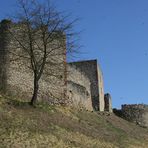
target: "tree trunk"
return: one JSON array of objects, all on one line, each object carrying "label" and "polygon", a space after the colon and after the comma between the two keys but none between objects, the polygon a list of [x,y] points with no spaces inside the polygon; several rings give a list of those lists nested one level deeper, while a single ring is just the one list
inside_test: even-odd
[{"label": "tree trunk", "polygon": [[32,106],[35,105],[37,99],[39,87],[38,81],[35,76],[34,81],[34,89],[32,98],[30,103]]}]

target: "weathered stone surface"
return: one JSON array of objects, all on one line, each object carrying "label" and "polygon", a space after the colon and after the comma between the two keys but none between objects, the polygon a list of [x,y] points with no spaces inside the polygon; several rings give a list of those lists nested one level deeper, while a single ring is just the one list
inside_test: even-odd
[{"label": "weathered stone surface", "polygon": [[[22,49],[18,48],[17,47],[17,43],[12,39],[8,33],[6,25],[7,22],[2,21],[0,24],[0,39],[1,37],[0,44],[0,75],[0,88],[2,92],[5,88],[5,91],[10,94],[13,95],[21,96],[23,98],[31,98],[33,90],[33,73],[31,69],[29,68],[30,66],[30,60],[26,60],[21,56],[27,56],[23,51]],[[39,100],[43,100],[49,102],[58,102],[54,100],[59,100],[61,103],[60,99],[64,101],[64,95],[66,87],[65,82],[65,74],[66,66],[65,62],[66,56],[66,47],[65,45],[60,48],[57,48],[52,54],[52,56],[50,56],[50,63],[52,59],[56,61],[56,65],[52,66],[53,65],[46,65],[45,70],[39,82],[39,91],[38,96]],[[17,24],[12,24],[9,26],[12,30],[16,31],[16,34],[19,33],[19,25]],[[48,74],[52,72],[52,75]],[[58,56],[57,58],[57,54],[58,52]],[[54,45],[55,47],[55,42]],[[54,76],[57,75],[59,76]]]},{"label": "weathered stone surface", "polygon": [[105,109],[105,111],[112,112],[112,108],[111,95],[108,93],[104,95]]},{"label": "weathered stone surface", "polygon": [[68,70],[67,75],[68,73],[67,81],[68,79],[67,84],[67,94],[70,100],[72,100],[72,104],[75,106],[79,107],[80,108],[84,107],[85,108],[88,110],[92,111],[93,110],[91,98],[90,85],[90,81],[86,75],[82,72],[74,65],[70,65],[72,64],[68,65]]},{"label": "weathered stone surface", "polygon": [[7,31],[8,27],[8,26],[10,22],[6,20],[3,20],[0,24],[0,91],[6,92],[7,78],[7,66],[8,68],[7,62],[6,62],[8,58],[7,55],[7,51],[6,49],[8,48],[8,44],[10,40],[9,39]]},{"label": "weathered stone surface", "polygon": [[[47,58],[48,62],[52,62],[55,61],[56,65],[46,65],[45,70],[39,82],[39,89],[38,98],[51,104],[66,104],[73,105],[80,108],[84,108],[88,110],[104,111],[104,94],[103,77],[102,72],[100,68],[97,63],[97,60],[93,60],[77,62],[69,63],[67,66],[66,59],[66,54],[65,35],[64,38],[59,41],[55,40],[53,44],[50,44],[49,49],[53,46],[56,50],[52,54],[49,59]],[[5,20],[0,23],[0,91],[6,92],[12,95],[21,97],[26,99],[30,99],[32,95],[33,89],[33,73],[30,68],[30,60],[26,60],[21,57],[27,57],[27,54],[20,48],[16,42],[8,33],[8,25],[11,30],[15,32],[17,38],[17,34],[20,34],[20,24],[15,24]],[[56,48],[55,45],[59,46],[60,44],[60,48]],[[24,45],[23,41],[25,38],[21,38]],[[39,39],[39,44],[41,42]]]},{"label": "weathered stone surface", "polygon": [[135,122],[137,124],[143,126],[148,127],[148,105],[140,104],[134,104],[132,105],[122,105],[122,109],[120,110],[122,110],[122,114],[123,118],[127,119],[129,121]]},{"label": "weathered stone surface", "polygon": [[[103,77],[102,72],[100,68],[100,66],[98,66],[97,61],[98,60],[90,60],[86,61],[82,61],[69,63],[70,66],[74,67],[75,66],[82,74],[83,72],[83,75],[89,79],[90,83],[90,90],[92,102],[93,109],[97,111],[104,111],[104,94]],[[82,75],[78,76],[77,75],[78,79],[82,79],[81,78]],[[84,84],[85,87],[87,87],[89,86]],[[77,82],[79,82],[78,80]]]}]

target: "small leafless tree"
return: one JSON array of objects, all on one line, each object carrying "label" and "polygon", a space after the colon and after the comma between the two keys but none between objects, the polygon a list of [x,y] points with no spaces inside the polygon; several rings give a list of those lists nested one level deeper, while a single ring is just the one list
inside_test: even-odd
[{"label": "small leafless tree", "polygon": [[[9,30],[10,34],[15,42],[17,43],[17,48],[21,49],[23,54],[21,55],[17,55],[19,56],[24,59],[28,62],[30,63],[28,67],[32,70],[34,76],[34,80],[33,84],[34,88],[33,91],[33,95],[30,104],[34,105],[37,99],[39,87],[39,81],[44,73],[47,72],[48,75],[53,75],[58,78],[58,74],[54,74],[52,71],[52,67],[49,72],[46,68],[54,65],[55,67],[60,64],[60,62],[57,63],[57,57],[61,60],[62,64],[64,62],[58,57],[62,56],[67,52],[72,53],[75,45],[76,45],[74,41],[70,38],[74,36],[73,29],[73,24],[74,24],[76,20],[69,22],[68,18],[70,17],[68,16],[64,16],[63,13],[59,12],[51,5],[50,4],[49,0],[46,0],[44,4],[39,2],[36,0],[18,0],[19,8],[13,22],[15,22],[15,29],[16,30],[12,29]],[[64,51],[63,49],[67,49],[66,48],[68,49]],[[12,53],[17,54],[17,52]]]}]

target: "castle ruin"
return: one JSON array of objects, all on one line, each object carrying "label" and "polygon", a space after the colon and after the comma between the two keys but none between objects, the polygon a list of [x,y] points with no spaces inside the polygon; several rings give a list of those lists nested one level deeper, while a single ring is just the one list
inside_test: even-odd
[{"label": "castle ruin", "polygon": [[[93,110],[98,111],[107,111],[111,112],[111,100],[107,102],[110,105],[106,105],[104,100],[104,96],[103,75],[101,69],[96,60],[91,60],[66,63],[66,46],[62,44],[60,49],[57,50],[53,56],[56,60],[57,66],[46,67],[46,69],[53,72],[53,75],[59,74],[59,77],[55,77],[50,75],[43,74],[42,78],[41,78],[39,86],[40,86],[39,91],[38,98],[51,104],[70,104],[76,107],[81,108],[81,107],[91,111]],[[33,73],[28,69],[29,65],[25,60],[19,59],[21,60],[16,60],[17,57],[12,53],[13,49],[16,53],[22,54],[20,48],[16,49],[13,45],[15,44],[14,40],[10,37],[7,31],[7,21],[2,21],[0,24],[0,83],[0,91],[16,96],[19,96],[23,98],[29,98],[32,96],[33,86]],[[12,27],[15,30],[17,30],[18,25],[17,24]]]},{"label": "castle ruin", "polygon": [[113,112],[118,116],[131,122],[135,123],[140,126],[144,127],[148,127],[148,105],[144,104],[125,104],[121,106],[121,109],[113,109]]},{"label": "castle ruin", "polygon": [[148,105],[142,104],[136,104],[130,105],[124,104],[121,109],[123,118],[129,121],[134,122],[139,125],[144,127],[148,127]]}]

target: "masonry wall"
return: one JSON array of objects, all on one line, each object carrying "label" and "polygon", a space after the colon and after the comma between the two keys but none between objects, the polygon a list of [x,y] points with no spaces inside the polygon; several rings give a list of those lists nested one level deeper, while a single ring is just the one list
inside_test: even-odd
[{"label": "masonry wall", "polygon": [[103,78],[102,73],[100,69],[101,68],[98,68],[97,60],[90,60],[88,61],[84,61],[76,62],[68,63],[72,66],[76,66],[79,71],[85,74],[88,78],[90,81],[90,88],[92,103],[93,109],[97,111],[104,111],[104,95],[103,82]]},{"label": "masonry wall", "polygon": [[111,95],[108,93],[104,95],[105,109],[105,111],[112,112],[112,104]]},{"label": "masonry wall", "polygon": [[[46,59],[49,64],[45,65],[45,70],[39,82],[39,89],[38,98],[51,104],[72,104],[79,107],[83,107],[90,110],[104,111],[104,97],[103,82],[103,78],[101,70],[97,63],[97,60],[94,60],[78,62],[69,63],[67,70],[66,61],[66,48],[65,37],[61,41],[57,40],[53,42],[49,45],[49,50],[51,46],[58,49],[51,53],[50,58]],[[27,53],[22,50],[18,45],[14,37],[10,36],[8,32],[8,26],[12,32],[15,32],[15,37],[21,40],[21,41],[25,46],[25,38],[19,36],[21,33],[19,28],[21,24],[15,24],[5,20],[0,23],[0,54],[1,52],[0,59],[0,91],[6,92],[12,95],[17,96],[30,100],[32,96],[33,90],[33,73],[30,67],[30,59],[29,61]],[[42,44],[40,40],[38,42],[39,45]],[[59,44],[61,48],[56,48]],[[66,98],[66,91],[68,96]]]},{"label": "masonry wall", "polygon": [[[5,89],[6,92],[12,95],[20,96],[25,99],[30,99],[32,95],[33,89],[33,75],[32,70],[28,67],[30,67],[30,61],[23,58],[22,57],[22,56],[26,56],[26,53],[22,52],[21,48],[16,48],[16,41],[15,41],[8,35],[7,28],[5,23],[8,23],[3,21],[0,25],[0,32],[1,32],[0,36],[2,39],[0,42],[0,47],[1,57],[0,61],[2,66],[0,66],[0,84],[1,90]],[[43,100],[48,102],[52,104],[53,103],[63,103],[67,100],[64,100],[66,87],[65,84],[65,71],[66,47],[64,46],[60,46],[63,48],[58,48],[58,50],[53,53],[52,54],[48,60],[48,62],[52,63],[56,58],[56,65],[46,65],[46,70],[41,78],[39,82],[39,100]],[[18,26],[12,25],[12,29],[17,32]]]},{"label": "masonry wall", "polygon": [[126,120],[134,122],[139,125],[146,127],[148,127],[148,105],[140,104],[137,105],[137,104],[133,105],[122,105],[122,110],[121,108],[123,118],[127,119]]},{"label": "masonry wall", "polygon": [[6,64],[7,58],[7,54],[6,50],[8,45],[9,39],[8,41],[8,36],[6,31],[8,26],[6,25],[7,23],[7,21],[2,22],[4,23],[0,23],[0,91],[5,92],[6,92],[7,78],[7,62]]},{"label": "masonry wall", "polygon": [[99,105],[100,111],[104,111],[105,104],[104,99],[104,85],[103,76],[101,68],[97,62],[97,68],[98,78],[98,82],[99,96]]},{"label": "masonry wall", "polygon": [[93,110],[91,98],[90,85],[90,81],[85,74],[78,69],[75,65],[68,64],[67,79],[68,80],[67,83],[67,94],[70,100],[72,100],[72,104],[77,107],[82,108],[84,108],[91,111]]}]

